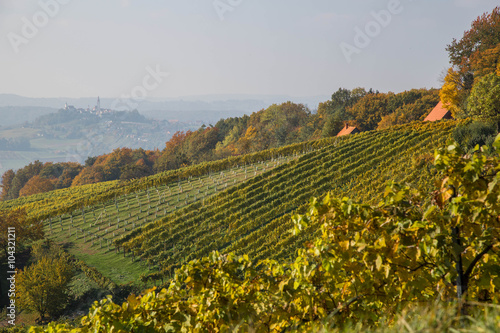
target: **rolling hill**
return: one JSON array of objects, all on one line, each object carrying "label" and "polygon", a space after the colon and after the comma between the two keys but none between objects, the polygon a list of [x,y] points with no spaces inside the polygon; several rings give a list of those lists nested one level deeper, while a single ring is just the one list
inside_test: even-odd
[{"label": "rolling hill", "polygon": [[446,121],[437,123],[413,123],[379,131],[371,131],[351,136],[318,140],[184,168],[133,181],[116,181],[65,189],[0,203],[0,209],[25,208],[31,220],[43,223],[48,237],[66,245],[68,251],[116,282],[149,281],[156,284],[170,276],[175,268],[187,261],[205,256],[215,250],[224,253],[246,254],[255,259],[272,258],[280,260],[291,260],[297,248],[314,237],[314,229],[297,237],[289,233],[292,228],[291,215],[305,210],[311,197],[321,196],[330,191],[340,197],[345,196],[361,201],[375,203],[380,197],[374,193],[381,193],[388,180],[417,184],[426,190],[433,182],[433,170],[428,163],[433,149],[445,143],[458,122]]}]

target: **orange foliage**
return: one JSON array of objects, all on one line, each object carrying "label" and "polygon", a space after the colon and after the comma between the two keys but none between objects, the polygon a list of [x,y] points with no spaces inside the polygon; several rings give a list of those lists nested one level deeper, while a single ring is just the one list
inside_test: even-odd
[{"label": "orange foliage", "polygon": [[19,193],[20,197],[27,196],[50,191],[54,189],[54,185],[53,184],[50,180],[43,178],[38,175],[36,175],[30,179],[20,191]]}]

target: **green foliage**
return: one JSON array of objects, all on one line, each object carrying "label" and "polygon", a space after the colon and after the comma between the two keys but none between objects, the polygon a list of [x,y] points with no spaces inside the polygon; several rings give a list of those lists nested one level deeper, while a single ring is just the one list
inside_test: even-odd
[{"label": "green foliage", "polygon": [[[309,226],[320,225],[321,235],[298,252],[294,262],[282,263],[267,259],[254,264],[247,255],[221,254],[214,252],[207,257],[186,263],[178,270],[167,288],[160,291],[149,290],[141,297],[132,296],[120,307],[109,298],[95,303],[77,331],[87,332],[91,331],[244,332],[277,332],[285,330],[314,331],[325,325],[339,327],[358,322],[357,330],[381,323],[381,318],[394,318],[403,306],[456,299],[461,307],[467,299],[497,300],[500,283],[499,261],[495,253],[499,249],[500,181],[498,154],[485,155],[481,150],[468,157],[454,144],[435,152],[435,164],[444,177],[433,193],[431,201],[423,194],[408,187],[392,183],[386,188],[383,200],[377,205],[357,204],[347,198],[337,199],[328,195],[321,199],[312,198],[306,214],[293,216],[294,233],[310,232]],[[440,329],[465,327],[466,316],[458,321],[445,310],[429,316],[422,322],[423,314],[410,313],[410,323],[415,327]],[[392,329],[412,327],[399,319]],[[48,330],[63,331],[70,328],[51,325]],[[500,151],[500,134],[493,145]],[[472,325],[480,326],[471,319]]]},{"label": "green foliage", "polygon": [[498,131],[498,123],[492,119],[488,121],[476,121],[469,124],[466,124],[456,127],[453,132],[453,138],[465,151],[470,152],[478,145],[481,146],[486,145],[491,148],[493,142]]},{"label": "green foliage", "polygon": [[36,312],[43,318],[47,315],[54,316],[60,313],[65,307],[68,301],[68,286],[73,276],[73,272],[71,266],[64,257],[55,258],[43,257],[35,263],[29,266],[23,271],[19,272],[17,276],[17,288],[16,295],[20,308],[23,309]]},{"label": "green foliage", "polygon": [[492,73],[483,77],[479,82],[475,84],[468,99],[468,110],[470,115],[481,118],[485,118],[494,117],[500,115],[500,76],[496,75],[496,73]]}]

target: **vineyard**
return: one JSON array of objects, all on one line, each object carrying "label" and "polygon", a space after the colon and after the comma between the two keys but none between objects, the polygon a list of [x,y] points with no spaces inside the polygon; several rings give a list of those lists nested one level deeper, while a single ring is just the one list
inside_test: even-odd
[{"label": "vineyard", "polygon": [[256,260],[267,258],[282,260],[292,259],[297,248],[314,238],[314,232],[303,233],[299,236],[292,236],[292,214],[304,212],[310,197],[320,196],[329,191],[340,197],[349,196],[367,202],[374,202],[379,198],[374,193],[382,193],[388,180],[417,184],[422,187],[429,186],[433,180],[433,170],[425,163],[421,165],[417,163],[428,152],[445,143],[456,123],[451,121],[437,124],[428,123],[407,125],[383,131],[375,131],[359,134],[346,141],[331,140],[330,144],[306,154],[270,172],[266,172],[203,201],[194,203],[162,218],[145,227],[138,228],[115,241],[116,246],[129,255],[131,259],[139,257],[159,270],[146,276],[142,280],[163,280],[171,275],[176,267],[193,259],[201,258],[216,250],[222,253],[246,254]]},{"label": "vineyard", "polygon": [[205,256],[214,250],[227,253],[247,254],[255,259],[271,258],[285,260],[292,258],[296,249],[315,237],[314,232],[291,236],[291,215],[304,212],[311,197],[320,196],[329,191],[340,197],[347,196],[366,202],[376,202],[387,181],[391,180],[417,184],[423,188],[432,184],[433,171],[426,162],[426,153],[445,143],[456,123],[451,121],[438,123],[417,123],[395,127],[389,130],[365,132],[354,136],[324,139],[180,169],[137,180],[108,182],[60,190],[0,203],[0,209],[25,208],[33,221],[43,221],[46,235],[66,247],[68,251],[118,284],[137,281],[158,283],[171,275],[174,269],[187,261]]},{"label": "vineyard", "polygon": [[[124,234],[163,217],[194,202],[201,200],[235,185],[296,158],[296,155],[273,158],[271,161],[239,166],[215,173],[195,178],[191,176],[177,182],[160,185],[124,195],[118,196],[111,200],[49,218],[44,221],[45,234],[51,239],[67,247],[68,251],[87,263],[98,268],[104,274],[119,283],[131,282],[138,279],[143,272],[149,269],[145,263],[130,261],[123,261],[121,255],[117,253],[113,241],[117,239]],[[109,184],[104,184],[103,189],[109,188]]]}]

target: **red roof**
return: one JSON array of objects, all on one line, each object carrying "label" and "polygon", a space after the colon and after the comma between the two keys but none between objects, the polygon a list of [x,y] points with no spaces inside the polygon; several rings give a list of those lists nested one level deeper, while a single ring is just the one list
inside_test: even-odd
[{"label": "red roof", "polygon": [[446,109],[441,101],[437,104],[437,105],[424,120],[425,121],[436,121],[444,119],[451,119],[453,118],[450,111]]},{"label": "red roof", "polygon": [[337,134],[337,137],[351,134],[355,134],[360,132],[356,127],[352,126],[348,126],[348,124],[346,124],[344,128]]}]

